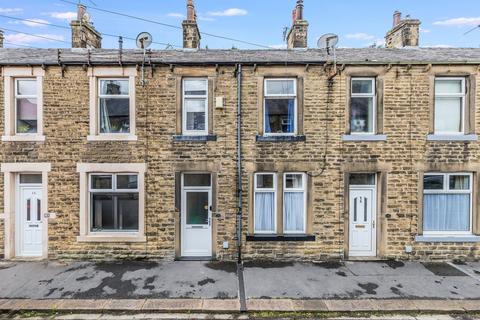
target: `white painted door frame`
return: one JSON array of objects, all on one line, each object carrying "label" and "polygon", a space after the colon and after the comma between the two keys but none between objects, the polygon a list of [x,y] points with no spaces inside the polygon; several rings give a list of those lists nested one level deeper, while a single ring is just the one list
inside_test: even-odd
[{"label": "white painted door frame", "polygon": [[[212,240],[213,236],[212,219],[212,186],[206,187],[201,187],[197,186],[193,187],[188,187],[184,186],[184,180],[182,175],[181,206],[181,257],[193,257],[212,258],[213,246]],[[187,193],[208,193],[208,202],[207,206],[208,214],[208,219],[207,224],[187,224]]]},{"label": "white painted door frame", "polygon": [[[348,252],[350,257],[377,257],[377,197],[377,181],[375,185],[349,185],[349,212],[348,216],[349,222],[349,248]],[[360,205],[354,201],[356,197],[361,203],[362,207],[355,208],[355,204]],[[355,209],[357,209],[357,215],[355,221]],[[361,219],[360,215],[363,215],[363,219]],[[375,181],[377,180],[375,176]]]}]

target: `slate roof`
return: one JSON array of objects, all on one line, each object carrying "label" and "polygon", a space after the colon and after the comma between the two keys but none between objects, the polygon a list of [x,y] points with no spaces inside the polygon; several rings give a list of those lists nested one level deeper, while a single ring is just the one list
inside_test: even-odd
[{"label": "slate roof", "polygon": [[[151,50],[146,57],[147,63],[162,64],[181,64],[190,65],[217,64],[221,65],[241,63],[246,64],[314,64],[332,60],[332,57],[327,55],[325,50],[317,49],[297,50],[203,50]],[[398,49],[372,48],[347,48],[337,49],[336,54],[338,63],[345,64],[480,64],[480,48],[412,48]],[[98,65],[119,64],[119,51],[112,49],[26,49],[2,48],[0,52],[0,65],[58,65],[59,61],[63,64],[87,64]],[[122,64],[141,64],[143,60],[143,53],[139,50],[122,50]]]}]

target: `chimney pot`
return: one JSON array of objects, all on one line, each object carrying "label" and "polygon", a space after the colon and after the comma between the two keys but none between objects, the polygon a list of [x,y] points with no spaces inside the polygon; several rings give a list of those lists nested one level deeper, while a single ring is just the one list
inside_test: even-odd
[{"label": "chimney pot", "polygon": [[304,9],[303,0],[297,0],[295,9],[292,12],[292,26],[288,34],[287,39],[287,46],[289,49],[296,48],[307,48],[308,44],[308,22],[304,20],[304,14],[303,16]]},{"label": "chimney pot", "polygon": [[385,47],[388,48],[419,47],[419,27],[421,23],[418,19],[413,19],[409,16],[406,16],[406,19],[402,20],[401,18],[401,14],[399,11],[395,11],[393,17],[393,27],[387,34],[385,38]]},{"label": "chimney pot", "polygon": [[183,21],[182,25],[183,29],[183,47],[190,49],[198,49],[200,46],[200,41],[201,37],[200,33],[196,19],[196,12],[193,0],[187,0],[187,18]]},{"label": "chimney pot", "polygon": [[77,20],[74,20],[70,23],[72,35],[72,48],[101,48],[101,42],[102,38],[100,33],[94,28],[93,23],[89,21],[84,19],[86,12],[86,6],[79,4],[77,7]]},{"label": "chimney pot", "polygon": [[303,8],[304,10],[303,0],[297,0],[296,10],[296,20],[303,20]]},{"label": "chimney pot", "polygon": [[80,21],[81,21],[86,12],[86,7],[84,5],[80,4],[78,4],[77,7],[77,20]]}]

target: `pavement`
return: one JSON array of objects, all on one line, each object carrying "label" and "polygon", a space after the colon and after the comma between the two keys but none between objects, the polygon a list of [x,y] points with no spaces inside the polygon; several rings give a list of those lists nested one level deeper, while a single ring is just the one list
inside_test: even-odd
[{"label": "pavement", "polygon": [[258,312],[430,312],[454,313],[480,312],[480,262],[459,264],[388,261],[380,262],[326,262],[314,263],[246,262],[237,270],[236,263],[191,261],[165,262],[74,262],[66,263],[48,261],[44,262],[0,262],[0,312],[10,312],[30,310],[44,311],[48,310],[94,312],[192,312],[237,313],[241,311]]}]

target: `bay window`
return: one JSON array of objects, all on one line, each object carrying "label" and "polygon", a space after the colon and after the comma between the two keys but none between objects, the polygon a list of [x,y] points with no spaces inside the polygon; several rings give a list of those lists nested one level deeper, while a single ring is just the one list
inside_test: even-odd
[{"label": "bay window", "polygon": [[435,80],[435,98],[434,121],[434,128],[435,134],[463,134],[465,131],[465,111],[466,89],[466,85],[465,78],[437,77]]},{"label": "bay window", "polygon": [[472,174],[466,173],[429,173],[424,175],[423,187],[424,191],[423,200],[423,229],[425,235],[446,234],[446,235],[465,234],[472,234]]},{"label": "bay window", "polygon": [[265,79],[264,86],[264,131],[265,135],[295,135],[297,132],[297,83],[296,79]]},{"label": "bay window", "polygon": [[183,81],[183,113],[182,117],[183,121],[182,126],[184,135],[208,135],[208,79],[204,78],[185,78]]}]

